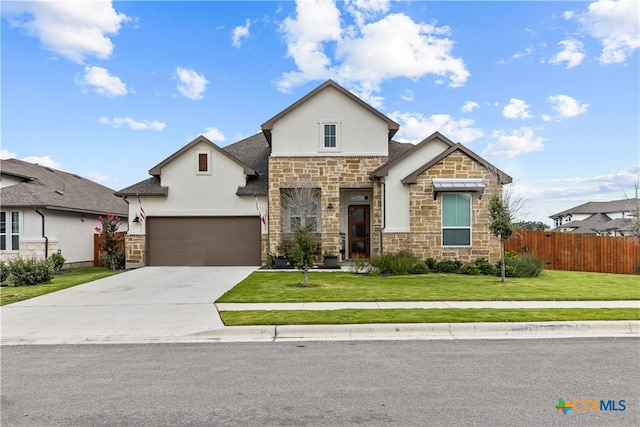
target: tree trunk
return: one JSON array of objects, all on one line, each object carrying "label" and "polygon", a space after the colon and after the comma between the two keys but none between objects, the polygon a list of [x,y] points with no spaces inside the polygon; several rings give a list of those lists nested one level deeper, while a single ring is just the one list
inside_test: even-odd
[{"label": "tree trunk", "polygon": [[306,267],[304,267],[303,272],[303,287],[307,287],[308,281],[308,268]]},{"label": "tree trunk", "polygon": [[504,249],[504,241],[505,240],[501,239],[500,249],[501,259],[501,282],[504,283],[505,281],[505,268]]}]

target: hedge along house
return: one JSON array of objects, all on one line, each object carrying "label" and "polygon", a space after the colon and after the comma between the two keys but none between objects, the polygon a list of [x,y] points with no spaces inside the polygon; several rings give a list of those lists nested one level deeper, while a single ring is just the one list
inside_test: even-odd
[{"label": "hedge along house", "polygon": [[[221,149],[201,136],[150,170],[151,178],[115,193],[130,199],[129,221],[140,215],[140,203],[144,206],[146,220],[136,223],[131,222],[127,239],[127,266],[152,265],[255,265],[266,262],[268,253],[276,254],[279,243],[290,238],[295,228],[304,223],[311,224],[320,252],[329,251],[341,254],[343,260],[362,258],[409,249],[422,258],[473,260],[479,256],[495,261],[499,256],[499,241],[489,233],[488,194],[501,194],[503,185],[511,182],[511,178],[465,147],[436,132],[418,144],[400,143],[392,139],[399,125],[330,79],[263,124],[261,133]],[[285,203],[286,198],[300,189],[308,189],[313,199],[305,211]],[[257,209],[258,205],[266,218],[263,224]]]}]

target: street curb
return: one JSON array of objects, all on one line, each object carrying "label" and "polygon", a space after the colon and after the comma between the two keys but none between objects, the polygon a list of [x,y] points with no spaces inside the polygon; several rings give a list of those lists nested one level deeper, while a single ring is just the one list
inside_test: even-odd
[{"label": "street curb", "polygon": [[6,338],[1,340],[1,346],[30,345],[122,344],[141,344],[214,343],[259,342],[326,341],[422,340],[450,340],[481,339],[492,340],[501,339],[598,338],[607,337],[640,338],[640,321],[572,321],[568,322],[511,322],[399,324],[316,325],[295,325],[233,326],[199,332],[181,336],[78,336],[62,338]]},{"label": "street curb", "polygon": [[584,321],[582,322],[504,322],[458,323],[404,324],[317,325],[247,326],[233,326],[194,334],[181,338],[187,340],[195,340],[225,342],[306,341],[388,340],[499,339],[528,339],[590,337],[640,337],[640,321]]}]

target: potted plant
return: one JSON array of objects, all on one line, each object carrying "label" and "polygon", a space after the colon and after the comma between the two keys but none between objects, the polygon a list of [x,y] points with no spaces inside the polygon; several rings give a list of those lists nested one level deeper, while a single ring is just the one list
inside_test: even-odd
[{"label": "potted plant", "polygon": [[279,269],[287,268],[288,263],[288,259],[287,255],[288,251],[288,246],[283,240],[276,246],[277,254],[273,257],[276,270]]},{"label": "potted plant", "polygon": [[338,266],[338,258],[336,254],[328,250],[323,252],[323,256],[324,262],[326,268],[337,268]]}]

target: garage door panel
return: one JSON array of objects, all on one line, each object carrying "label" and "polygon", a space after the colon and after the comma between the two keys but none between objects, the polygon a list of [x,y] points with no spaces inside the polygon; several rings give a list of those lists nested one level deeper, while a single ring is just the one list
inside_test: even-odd
[{"label": "garage door panel", "polygon": [[260,265],[261,232],[260,221],[258,217],[147,217],[147,265],[154,266],[210,266],[233,265]]}]

